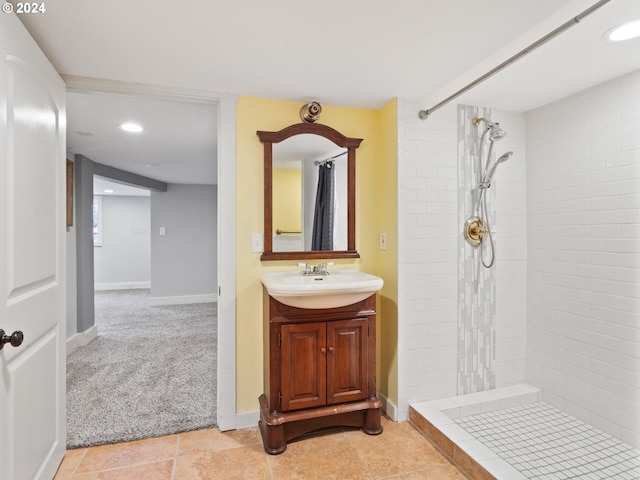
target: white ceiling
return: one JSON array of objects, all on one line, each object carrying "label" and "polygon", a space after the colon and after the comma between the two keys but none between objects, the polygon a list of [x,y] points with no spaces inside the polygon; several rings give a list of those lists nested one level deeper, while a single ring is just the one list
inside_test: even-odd
[{"label": "white ceiling", "polygon": [[[216,151],[216,108],[212,105],[184,103],[155,98],[147,98],[115,94],[80,92],[70,91],[67,96],[67,149],[69,154],[82,154],[94,161],[165,182],[195,184],[217,184]],[[125,122],[138,122],[145,130],[140,133],[128,133],[118,127]]]},{"label": "white ceiling", "polygon": [[[20,17],[60,74],[223,93],[366,108],[379,108],[396,96],[424,99],[427,109],[595,3],[597,0],[495,0],[489,1],[391,0],[327,0],[311,3],[298,0],[224,0],[187,0],[180,2],[153,0],[90,2],[86,0],[47,2],[47,13]],[[190,163],[198,157],[200,165],[212,165],[198,154],[215,149],[215,111],[209,107],[123,97],[79,93],[68,96],[69,146],[73,152],[132,171],[145,163],[177,163],[169,169],[144,167],[142,173],[152,178],[183,183],[203,183],[211,178]],[[515,111],[526,111],[640,68],[640,38],[619,45],[601,41],[602,33],[616,25],[640,16],[640,0],[613,0],[560,36],[455,101]],[[148,131],[135,139],[116,136],[110,129],[122,121],[122,111],[140,119]],[[76,131],[91,131],[94,137],[81,137]]]}]

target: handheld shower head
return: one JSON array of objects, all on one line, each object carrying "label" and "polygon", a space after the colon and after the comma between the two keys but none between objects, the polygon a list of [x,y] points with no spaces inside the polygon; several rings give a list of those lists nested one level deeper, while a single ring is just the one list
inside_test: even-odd
[{"label": "handheld shower head", "polygon": [[508,151],[510,152],[507,152],[501,156],[496,160],[496,165],[504,162],[510,159],[510,158],[513,154],[513,151]]},{"label": "handheld shower head", "polygon": [[510,159],[513,154],[513,151],[509,151],[498,158],[487,175],[485,177],[481,185],[481,187],[484,183],[485,187],[483,188],[489,188],[491,184],[492,179],[494,175],[498,165],[505,162]]},{"label": "handheld shower head", "polygon": [[[506,132],[500,128],[499,123],[493,123],[485,117],[473,117],[472,124],[478,128],[481,122],[485,124],[481,137],[478,143],[478,155],[476,161],[477,165],[476,174],[478,183],[477,192],[477,201],[471,201],[476,205],[472,205],[475,217],[470,218],[465,226],[465,239],[473,246],[480,246],[479,259],[484,267],[489,268],[494,264],[495,253],[491,230],[487,204],[488,190],[491,186],[492,180],[498,165],[507,161],[513,155],[512,151],[502,154],[489,169],[494,142],[500,140],[506,136]],[[485,232],[491,260],[486,261],[482,249],[485,242],[483,242]],[[488,150],[485,155],[486,145],[485,141],[488,134],[489,140]]]}]

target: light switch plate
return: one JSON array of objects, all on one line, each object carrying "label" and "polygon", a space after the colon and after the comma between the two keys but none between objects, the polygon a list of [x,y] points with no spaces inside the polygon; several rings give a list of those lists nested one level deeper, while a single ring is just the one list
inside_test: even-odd
[{"label": "light switch plate", "polygon": [[264,251],[263,238],[263,234],[259,233],[253,233],[252,236],[252,252],[258,253],[262,253]]}]

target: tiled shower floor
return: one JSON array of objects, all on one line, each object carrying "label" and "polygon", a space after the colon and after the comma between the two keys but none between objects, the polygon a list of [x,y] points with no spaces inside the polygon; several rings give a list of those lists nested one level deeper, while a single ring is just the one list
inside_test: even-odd
[{"label": "tiled shower floor", "polygon": [[410,405],[410,418],[417,427],[473,478],[507,480],[566,480],[570,479],[591,480],[601,479],[614,480],[640,480],[640,450],[541,401],[542,391],[525,383],[510,386],[482,392],[417,403]]},{"label": "tiled shower floor", "polygon": [[640,479],[640,451],[623,442],[588,425],[543,402],[536,402],[515,407],[503,409],[457,418],[455,422],[510,464],[528,479],[536,480],[595,479],[625,480]]}]

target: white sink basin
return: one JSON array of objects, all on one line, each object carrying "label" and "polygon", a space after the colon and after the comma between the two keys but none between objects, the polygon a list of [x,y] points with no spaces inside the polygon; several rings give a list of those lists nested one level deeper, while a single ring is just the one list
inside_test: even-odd
[{"label": "white sink basin", "polygon": [[377,276],[354,270],[330,270],[330,275],[313,275],[305,276],[299,271],[272,272],[264,274],[260,279],[270,295],[281,303],[294,307],[311,309],[334,308],[349,305],[365,299],[382,288],[383,280]]}]

